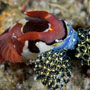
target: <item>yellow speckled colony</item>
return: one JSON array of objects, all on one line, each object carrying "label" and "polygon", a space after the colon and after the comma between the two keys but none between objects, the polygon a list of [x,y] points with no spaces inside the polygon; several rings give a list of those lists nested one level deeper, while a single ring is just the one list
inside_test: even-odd
[{"label": "yellow speckled colony", "polygon": [[78,32],[79,39],[80,39],[77,45],[76,52],[76,57],[80,59],[81,60],[81,64],[84,65],[90,65],[90,29],[87,30],[83,29],[79,29]]},{"label": "yellow speckled colony", "polygon": [[62,49],[60,50],[52,51],[48,51],[44,53],[41,54],[36,61],[35,70],[36,76],[37,74],[37,79],[41,80],[43,84],[47,86],[49,89],[53,90],[59,88],[63,88],[63,87],[69,80],[71,76],[71,71],[72,67],[71,69],[70,59],[67,55],[66,57],[66,50]]}]

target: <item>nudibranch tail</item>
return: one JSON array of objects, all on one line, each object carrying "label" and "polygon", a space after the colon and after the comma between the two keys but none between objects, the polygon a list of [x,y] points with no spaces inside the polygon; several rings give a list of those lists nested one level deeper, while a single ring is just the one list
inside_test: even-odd
[{"label": "nudibranch tail", "polygon": [[[33,11],[29,12],[26,12],[26,15],[31,16],[29,17],[42,18],[48,21],[51,25],[51,26],[47,32],[32,32],[26,33],[22,35],[17,39],[19,40],[37,40],[37,39],[47,42],[45,43],[50,43],[57,39],[62,39],[66,34],[66,30],[65,29],[62,21],[57,19],[55,16],[45,11]],[[35,35],[39,37],[35,38],[37,37],[32,38],[30,37],[36,36]]]}]

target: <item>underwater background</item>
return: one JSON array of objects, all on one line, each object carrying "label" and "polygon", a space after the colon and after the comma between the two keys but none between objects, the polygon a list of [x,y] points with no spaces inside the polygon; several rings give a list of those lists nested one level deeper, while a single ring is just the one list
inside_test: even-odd
[{"label": "underwater background", "polygon": [[[54,15],[60,19],[62,19],[68,22],[76,31],[80,28],[89,29],[90,27],[90,0],[0,0],[0,33],[4,32],[4,31],[15,23],[19,20],[26,17],[24,14],[25,11],[34,10],[45,10],[49,12],[54,14]],[[4,62],[4,63],[0,65],[0,90],[48,90],[48,88],[41,83],[41,81],[36,80],[36,78],[34,72],[34,61],[30,60],[31,61],[26,61],[22,63],[13,63],[13,64],[8,62]],[[84,65],[83,67],[80,63],[80,61],[73,57],[73,53],[71,56],[72,57],[71,64],[73,69],[72,72],[71,78],[69,83],[67,83],[66,87],[63,88],[63,90],[90,90],[90,66]],[[72,52],[68,53],[71,54],[71,53]],[[60,90],[59,88],[58,90]]]}]

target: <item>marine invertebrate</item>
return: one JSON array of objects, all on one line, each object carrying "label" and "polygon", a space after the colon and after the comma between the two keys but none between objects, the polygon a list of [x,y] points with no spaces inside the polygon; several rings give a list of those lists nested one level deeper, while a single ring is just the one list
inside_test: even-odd
[{"label": "marine invertebrate", "polygon": [[[29,11],[31,12],[26,12],[26,16],[27,14],[29,17],[25,19],[23,19],[19,21],[9,29],[2,34],[0,36],[0,62],[4,61],[2,60],[7,60],[14,63],[15,62],[22,62],[22,60],[21,56],[26,56],[26,58],[32,53],[39,53],[44,51],[40,49],[39,46],[41,46],[40,42],[44,43],[46,46],[47,47],[49,46],[48,50],[52,49],[56,49],[59,48],[59,49],[64,47],[68,49],[71,48],[73,48],[76,43],[77,39],[75,39],[77,35],[77,33],[71,28],[69,24],[67,25],[68,27],[67,29],[65,22],[61,20],[59,20],[53,15],[52,14],[45,11]],[[35,44],[39,43],[38,44],[38,45]],[[68,44],[68,45],[66,44],[67,42]],[[73,40],[74,38],[74,42]],[[72,42],[74,43],[71,43]]]},{"label": "marine invertebrate", "polygon": [[72,68],[70,63],[70,59],[66,54],[66,50],[62,49],[60,50],[53,51],[55,50],[45,51],[47,52],[43,53],[39,56],[38,57],[35,64],[36,64],[35,67],[35,72],[37,76],[37,79],[41,80],[43,84],[47,86],[50,90],[54,90],[58,88],[63,88],[63,86],[65,86],[68,82],[71,76],[71,74]]},{"label": "marine invertebrate", "polygon": [[76,55],[75,55],[80,61],[81,59],[81,64],[84,65],[90,65],[90,29],[87,30],[83,28],[79,29],[78,30],[78,41],[76,49]]}]

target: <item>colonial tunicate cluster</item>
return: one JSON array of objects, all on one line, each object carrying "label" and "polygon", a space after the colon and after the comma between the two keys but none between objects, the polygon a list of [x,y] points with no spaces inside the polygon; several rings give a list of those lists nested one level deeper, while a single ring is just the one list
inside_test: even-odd
[{"label": "colonial tunicate cluster", "polygon": [[78,39],[79,37],[78,42],[76,49],[76,55],[75,55],[80,61],[81,59],[81,64],[84,65],[90,65],[90,29],[86,30],[87,29],[79,29],[78,32]]},{"label": "colonial tunicate cluster", "polygon": [[41,80],[42,83],[47,86],[50,90],[54,90],[58,88],[63,88],[63,86],[65,86],[68,82],[70,80],[72,68],[70,63],[70,59],[67,55],[66,50],[62,49],[58,50],[55,50],[57,51],[52,50],[45,52],[41,54],[38,57],[35,64],[35,72],[37,76],[38,81],[39,80]]}]

